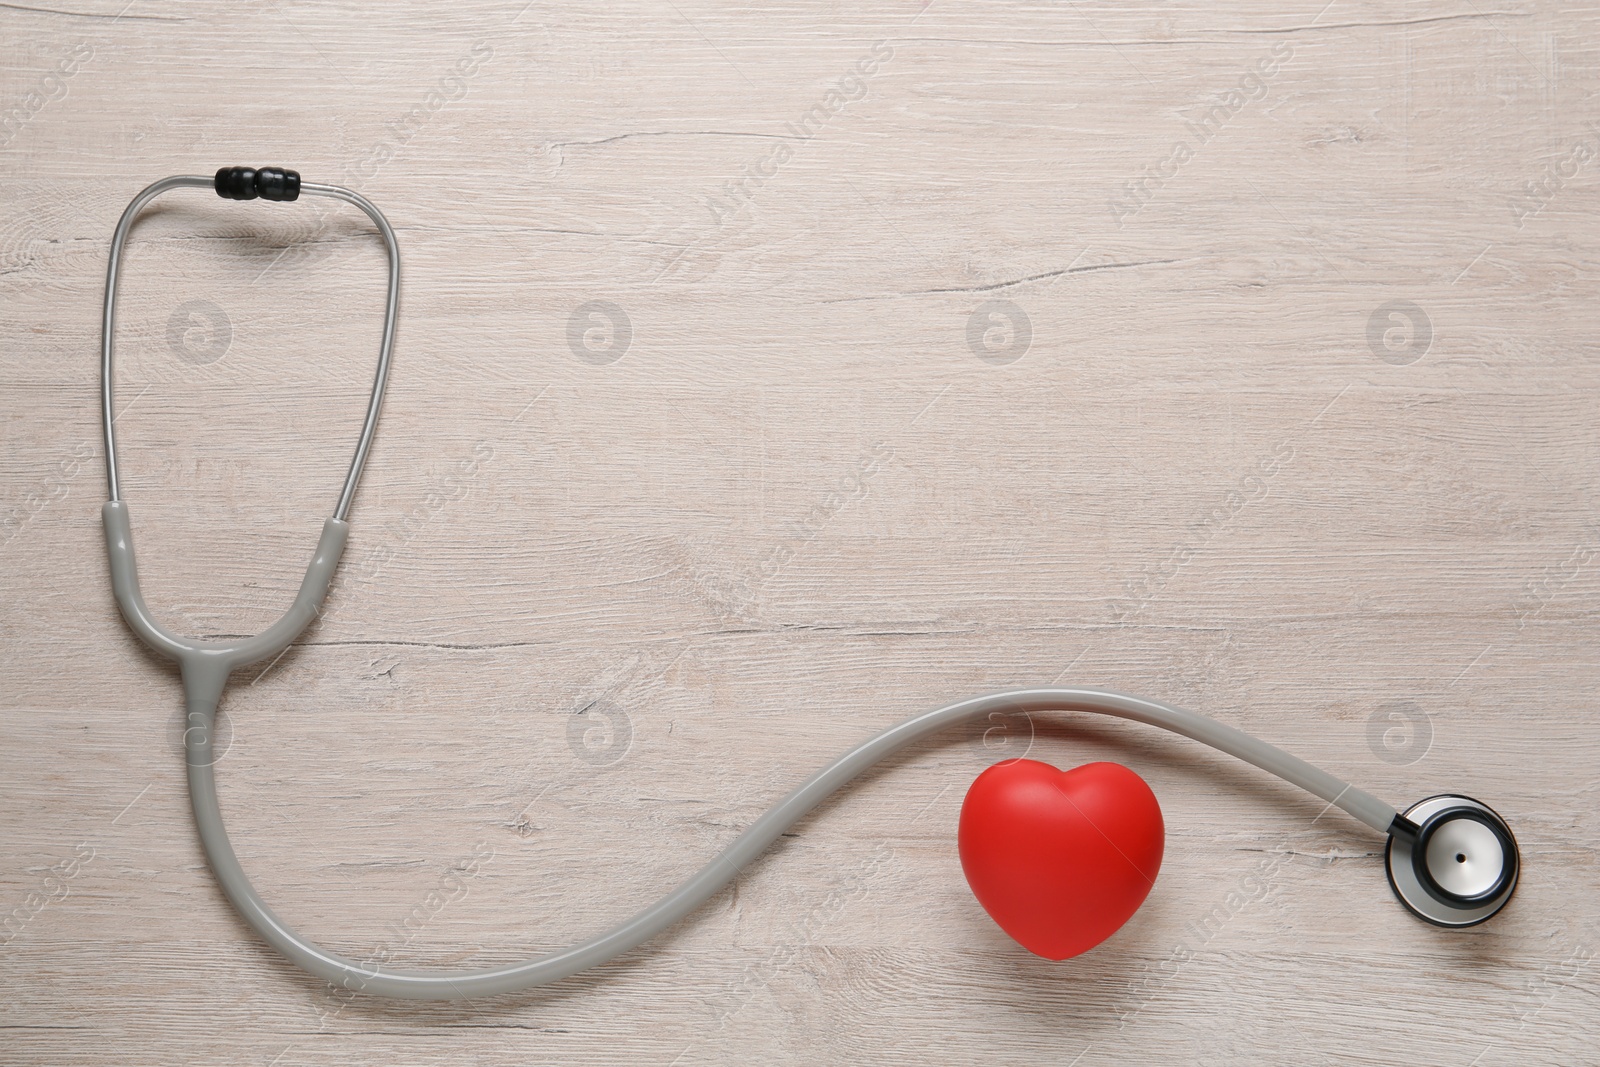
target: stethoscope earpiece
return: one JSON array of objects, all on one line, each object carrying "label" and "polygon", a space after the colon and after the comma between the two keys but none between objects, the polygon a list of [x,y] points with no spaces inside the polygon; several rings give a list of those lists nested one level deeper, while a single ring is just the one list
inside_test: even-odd
[{"label": "stethoscope earpiece", "polygon": [[1473,798],[1443,794],[1419,802],[1394,821],[1386,851],[1387,877],[1398,899],[1410,912],[1435,925],[1454,928],[1469,927],[1486,921],[1504,907],[1515,891],[1520,867],[1519,849],[1507,824],[1495,811]]}]

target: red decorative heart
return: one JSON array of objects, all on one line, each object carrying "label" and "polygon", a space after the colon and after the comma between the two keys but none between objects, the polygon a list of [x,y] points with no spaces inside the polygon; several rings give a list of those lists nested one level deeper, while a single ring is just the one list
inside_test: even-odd
[{"label": "red decorative heart", "polygon": [[958,838],[961,864],[974,895],[997,924],[1028,951],[1055,961],[1077,956],[1100,943],[1122,926],[1145,900],[1159,871],[1164,847],[1164,824],[1157,799],[1140,775],[1116,763],[1096,762],[1065,771],[1035,760],[1017,759],[994,764],[971,785],[961,809]]}]

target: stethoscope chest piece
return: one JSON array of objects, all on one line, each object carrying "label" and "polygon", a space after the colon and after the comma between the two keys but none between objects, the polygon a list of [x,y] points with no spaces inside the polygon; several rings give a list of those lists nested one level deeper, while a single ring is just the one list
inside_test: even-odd
[{"label": "stethoscope chest piece", "polygon": [[1387,879],[1402,904],[1423,920],[1443,927],[1470,927],[1486,921],[1504,907],[1515,891],[1520,867],[1517,844],[1504,820],[1488,806],[1466,796],[1443,795],[1425,799],[1404,812],[1406,830],[1391,832],[1386,854]]}]

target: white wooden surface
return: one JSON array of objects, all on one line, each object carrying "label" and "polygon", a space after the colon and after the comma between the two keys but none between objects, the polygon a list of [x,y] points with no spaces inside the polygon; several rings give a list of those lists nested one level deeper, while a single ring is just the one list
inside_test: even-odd
[{"label": "white wooden surface", "polygon": [[[1600,8],[1478,0],[1191,3],[546,4],[40,3],[0,7],[0,552],[1,1060],[7,1063],[1224,1063],[1593,1064],[1599,1022],[1597,599]],[[97,344],[107,241],[126,200],[160,175],[271,162],[362,189],[395,223],[406,271],[392,385],[327,617],[276,665],[235,678],[220,778],[235,845],[268,901],[310,935],[344,952],[447,967],[517,959],[593,933],[664,892],[811,770],[876,729],[963,694],[1064,678],[1187,704],[1262,735],[1401,805],[1446,789],[1481,796],[1512,819],[1527,863],[1518,897],[1495,923],[1464,935],[1426,927],[1392,901],[1373,834],[1243,766],[1140,727],[1058,718],[951,737],[894,762],[824,809],[699,915],[626,960],[543,991],[449,1007],[341,999],[280,961],[229,912],[196,849],[181,773],[178,678],[135,642],[110,601],[100,530]],[[199,192],[170,194],[134,230],[120,315],[119,432],[147,599],[171,626],[197,635],[255,633],[287,605],[342,478],[377,348],[383,256],[363,219],[314,205],[229,204]],[[1147,906],[1108,944],[1064,965],[1029,958],[988,922],[963,885],[953,839],[962,791],[987,761],[1024,751],[1061,765],[1115,758],[1150,780],[1169,821],[1167,861]],[[624,309],[625,332],[573,313],[593,300]],[[1018,360],[1004,318],[1016,308],[1032,335]],[[1394,300],[1420,308],[1426,331],[1379,311]]]}]

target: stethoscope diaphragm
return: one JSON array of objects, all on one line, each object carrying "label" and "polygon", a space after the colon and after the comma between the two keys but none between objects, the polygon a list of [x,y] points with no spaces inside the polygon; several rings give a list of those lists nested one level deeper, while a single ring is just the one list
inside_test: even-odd
[{"label": "stethoscope diaphragm", "polygon": [[1518,848],[1507,824],[1493,809],[1467,796],[1439,795],[1416,803],[1397,820],[1386,849],[1387,877],[1399,901],[1414,914],[1432,924],[1454,928],[1469,927],[1484,922],[1504,907],[1515,891],[1520,867]]}]

